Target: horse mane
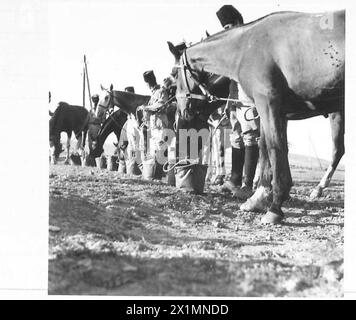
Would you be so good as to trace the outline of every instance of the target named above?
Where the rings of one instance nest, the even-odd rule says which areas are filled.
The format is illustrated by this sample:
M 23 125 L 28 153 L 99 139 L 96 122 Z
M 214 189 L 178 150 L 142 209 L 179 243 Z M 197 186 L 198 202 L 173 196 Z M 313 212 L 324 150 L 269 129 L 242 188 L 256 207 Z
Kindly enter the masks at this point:
M 122 100 L 118 103 L 123 105 L 122 106 L 118 105 L 119 109 L 121 107 L 125 113 L 125 108 L 129 108 L 130 109 L 134 112 L 140 105 L 146 104 L 150 101 L 150 96 L 146 95 L 142 95 L 134 93 L 126 92 L 127 91 L 112 90 L 113 94 L 118 100 Z

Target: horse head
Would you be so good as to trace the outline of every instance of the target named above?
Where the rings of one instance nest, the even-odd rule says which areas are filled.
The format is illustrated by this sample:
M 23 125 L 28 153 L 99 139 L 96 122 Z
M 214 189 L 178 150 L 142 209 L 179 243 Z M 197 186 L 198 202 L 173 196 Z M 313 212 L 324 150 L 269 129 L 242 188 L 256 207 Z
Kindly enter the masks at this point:
M 99 100 L 96 111 L 96 116 L 100 118 L 102 118 L 103 114 L 113 109 L 114 108 L 113 93 L 113 85 L 110 86 L 110 89 L 108 89 L 104 88 L 101 84 L 101 92 L 99 96 Z
M 229 87 L 230 81 L 228 78 L 219 76 L 202 70 L 193 70 L 188 63 L 186 54 L 186 50 L 178 50 L 172 43 L 168 42 L 169 49 L 175 58 L 175 66 L 173 67 L 172 74 L 175 78 L 176 90 L 177 108 L 180 118 L 188 122 L 193 120 L 195 114 L 200 113 L 210 114 L 222 104 L 221 101 L 214 101 L 213 94 L 223 97 L 227 97 L 229 93 Z

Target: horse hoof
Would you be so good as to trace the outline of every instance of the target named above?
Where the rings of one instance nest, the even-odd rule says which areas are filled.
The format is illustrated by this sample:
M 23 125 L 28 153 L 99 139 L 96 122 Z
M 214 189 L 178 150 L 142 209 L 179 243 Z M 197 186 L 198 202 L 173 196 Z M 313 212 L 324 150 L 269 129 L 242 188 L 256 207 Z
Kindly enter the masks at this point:
M 313 190 L 310 195 L 310 199 L 313 200 L 314 200 L 322 196 L 322 189 L 320 188 L 317 188 L 313 189 Z
M 262 212 L 266 210 L 268 204 L 267 204 L 265 200 L 257 201 L 257 200 L 252 198 L 248 198 L 245 202 L 240 205 L 240 210 L 244 211 L 253 212 Z
M 233 196 L 239 199 L 240 200 L 245 201 L 251 197 L 254 193 L 252 189 L 245 186 L 242 187 L 234 192 L 233 191 Z
M 283 213 L 279 214 L 269 211 L 262 217 L 261 221 L 263 225 L 264 224 L 280 224 L 283 219 Z

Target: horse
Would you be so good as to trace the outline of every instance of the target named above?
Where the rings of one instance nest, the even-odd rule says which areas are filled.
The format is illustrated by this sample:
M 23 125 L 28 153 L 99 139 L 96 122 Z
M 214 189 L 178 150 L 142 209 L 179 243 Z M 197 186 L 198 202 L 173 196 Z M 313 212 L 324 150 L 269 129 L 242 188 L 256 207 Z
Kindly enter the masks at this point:
M 186 120 L 192 119 L 195 111 L 190 90 L 187 83 L 187 73 L 201 89 L 207 100 L 217 99 L 204 86 L 200 80 L 203 72 L 209 72 L 227 77 L 239 82 L 246 95 L 256 106 L 261 122 L 260 155 L 260 169 L 259 186 L 253 195 L 241 206 L 242 210 L 259 210 L 265 207 L 269 194 L 269 189 L 272 184 L 272 201 L 262 219 L 261 223 L 274 224 L 282 222 L 284 216 L 281 206 L 288 197 L 292 184 L 292 179 L 288 159 L 287 130 L 287 114 L 292 119 L 303 119 L 320 115 L 331 114 L 330 119 L 332 124 L 335 159 L 326 172 L 324 182 L 330 178 L 344 152 L 344 115 L 345 31 L 345 10 L 318 14 L 291 12 L 279 12 L 268 15 L 250 23 L 222 31 L 188 48 L 181 54 L 169 43 L 169 47 L 174 56 L 179 70 L 177 80 L 177 104 L 179 115 Z
M 66 155 L 65 164 L 69 164 L 69 156 L 70 142 L 73 131 L 77 140 L 76 151 L 83 151 L 85 146 L 85 141 L 88 128 L 89 114 L 88 110 L 81 106 L 71 105 L 65 102 L 59 102 L 57 107 L 53 115 L 49 121 L 49 140 L 51 151 L 51 163 L 55 165 L 62 150 L 62 145 L 60 142 L 60 132 L 67 132 Z

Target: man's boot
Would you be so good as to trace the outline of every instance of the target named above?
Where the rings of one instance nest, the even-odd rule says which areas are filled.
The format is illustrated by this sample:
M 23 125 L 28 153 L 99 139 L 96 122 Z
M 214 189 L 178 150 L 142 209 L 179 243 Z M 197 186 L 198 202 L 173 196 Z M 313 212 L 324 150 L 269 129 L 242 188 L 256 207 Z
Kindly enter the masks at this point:
M 243 148 L 241 149 L 232 147 L 232 151 L 231 174 L 230 180 L 225 182 L 221 190 L 226 192 L 226 191 L 234 193 L 240 188 L 242 183 L 243 169 L 245 158 L 245 149 Z
M 253 195 L 253 182 L 256 170 L 257 162 L 258 164 L 259 150 L 258 145 L 254 145 L 252 146 L 246 146 L 245 149 L 245 172 L 243 185 L 240 189 L 236 191 L 235 195 L 238 199 L 242 200 L 246 200 L 247 199 Z

